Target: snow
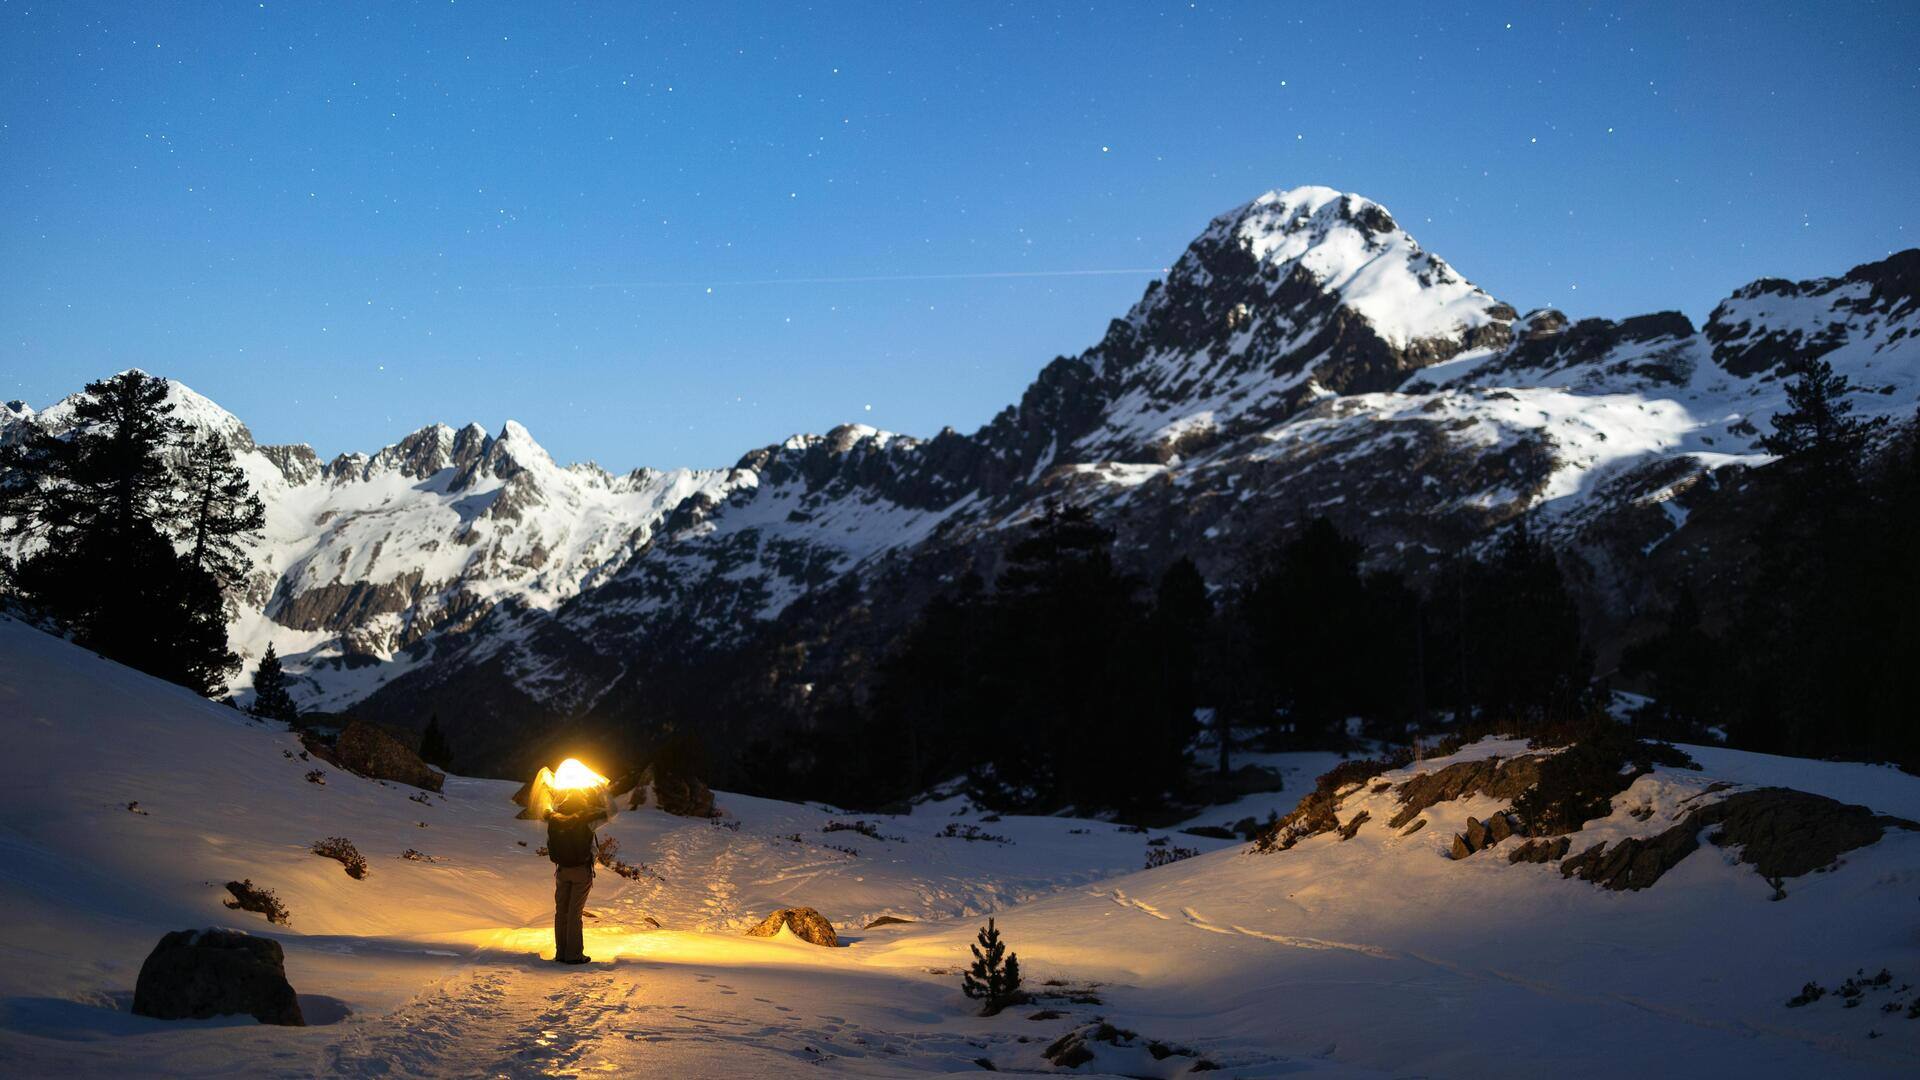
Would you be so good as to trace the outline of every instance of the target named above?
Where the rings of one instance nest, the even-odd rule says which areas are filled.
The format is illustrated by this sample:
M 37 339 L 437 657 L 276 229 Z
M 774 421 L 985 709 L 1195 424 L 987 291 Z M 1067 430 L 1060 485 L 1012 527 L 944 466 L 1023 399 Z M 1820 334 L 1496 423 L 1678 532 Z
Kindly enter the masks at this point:
M 1229 228 L 1263 264 L 1280 269 L 1279 278 L 1294 264 L 1305 268 L 1350 308 L 1365 316 L 1384 340 L 1398 349 L 1418 340 L 1458 337 L 1463 331 L 1496 321 L 1489 311 L 1497 302 L 1457 274 L 1436 256 L 1426 253 L 1411 236 L 1396 227 L 1377 234 L 1355 224 L 1354 217 L 1370 210 L 1384 214 L 1384 208 L 1363 197 L 1318 185 L 1269 192 L 1215 222 L 1210 231 Z
M 1891 968 L 1898 983 L 1920 976 L 1920 945 L 1910 934 L 1920 836 L 1896 831 L 1828 873 L 1790 880 L 1782 902 L 1754 872 L 1708 844 L 1644 893 L 1611 893 L 1490 854 L 1455 863 L 1442 850 L 1466 817 L 1496 808 L 1483 798 L 1435 805 L 1412 836 L 1386 831 L 1393 796 L 1359 788 L 1339 810 L 1374 814 L 1350 842 L 1323 834 L 1279 855 L 1173 833 L 1170 842 L 1206 853 L 1140 873 L 1150 835 L 1068 818 L 983 818 L 945 803 L 905 816 L 861 816 L 722 793 L 717 823 L 631 810 L 609 824 L 624 859 L 648 867 L 637 882 L 601 873 L 589 903 L 588 968 L 547 964 L 550 866 L 535 853 L 541 826 L 513 819 L 510 783 L 450 777 L 444 795 L 425 796 L 298 759 L 292 735 L 0 619 L 0 822 L 0 1072 L 15 1075 L 575 1075 L 587 1072 L 784 1077 L 811 1065 L 845 1076 L 1047 1066 L 1039 1051 L 1062 1033 L 1103 1019 L 1140 1036 L 1129 1048 L 1099 1043 L 1085 1074 L 1175 1075 L 1194 1059 L 1145 1054 L 1148 1038 L 1192 1048 L 1233 1076 L 1890 1075 L 1920 1067 L 1920 1023 L 1829 1000 L 1791 1011 L 1782 1004 L 1805 982 Z M 290 978 L 318 1026 L 281 1030 L 238 1019 L 166 1024 L 127 1013 L 138 964 L 164 931 L 225 924 L 282 941 Z M 1920 811 L 1920 780 L 1889 769 L 1690 748 L 1706 769 L 1643 776 L 1591 836 L 1646 835 L 1714 780 L 1792 784 L 1912 816 Z M 957 988 L 967 940 L 991 911 L 1034 986 L 1054 978 L 1094 991 L 1101 1005 L 1047 1002 L 1064 1016 L 1033 1022 L 1027 1006 L 982 1019 Z M 775 906 L 816 906 L 848 943 L 834 951 L 740 932 Z M 293 913 L 285 928 L 220 906 L 221 882 L 241 876 L 275 890 Z M 357 882 L 306 848 L 323 836 L 348 836 L 369 859 L 373 872 Z M 1288 783 L 1275 808 L 1307 789 L 1317 761 L 1275 754 Z M 1523 746 L 1487 741 L 1383 779 Z M 948 822 L 977 826 L 1012 843 L 940 838 Z M 824 825 L 864 819 L 883 839 Z M 882 913 L 915 921 L 865 930 Z M 435 861 L 400 860 L 412 847 Z

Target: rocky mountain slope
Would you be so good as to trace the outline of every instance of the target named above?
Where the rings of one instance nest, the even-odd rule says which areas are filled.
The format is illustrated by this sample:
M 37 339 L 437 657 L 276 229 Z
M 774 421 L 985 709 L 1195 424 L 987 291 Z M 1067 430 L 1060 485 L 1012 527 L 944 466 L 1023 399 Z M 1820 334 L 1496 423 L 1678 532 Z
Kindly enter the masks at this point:
M 271 510 L 260 579 L 235 625 L 236 645 L 252 656 L 273 640 L 302 679 L 303 702 L 411 725 L 442 709 L 468 742 L 501 754 L 559 723 L 642 723 L 663 669 L 773 632 L 794 656 L 781 673 L 796 693 L 854 652 L 870 660 L 925 597 L 969 567 L 991 574 L 999 534 L 1054 496 L 1089 505 L 1121 535 L 1120 557 L 1148 574 L 1184 553 L 1222 581 L 1255 549 L 1304 518 L 1323 513 L 1366 543 L 1371 558 L 1416 572 L 1530 510 L 1574 558 L 1585 604 L 1605 639 L 1658 602 L 1659 560 L 1715 558 L 1686 535 L 1693 509 L 1726 498 L 1745 468 L 1767 461 L 1755 442 L 1784 401 L 1782 365 L 1795 356 L 1821 355 L 1855 382 L 1858 412 L 1910 418 L 1920 400 L 1920 249 L 1815 281 L 1760 280 L 1733 293 L 1700 328 L 1678 312 L 1575 321 L 1552 309 L 1521 314 L 1477 288 L 1400 228 L 1385 208 L 1362 197 L 1311 187 L 1270 193 L 1213 220 L 1175 264 L 1091 350 L 1048 363 L 1019 401 L 976 432 L 915 439 L 851 425 L 750 452 L 731 470 L 611 476 L 591 466 L 557 467 L 522 430 L 428 428 L 377 454 L 319 463 L 305 447 L 254 447 L 248 459 Z M 239 423 L 179 387 L 205 424 Z

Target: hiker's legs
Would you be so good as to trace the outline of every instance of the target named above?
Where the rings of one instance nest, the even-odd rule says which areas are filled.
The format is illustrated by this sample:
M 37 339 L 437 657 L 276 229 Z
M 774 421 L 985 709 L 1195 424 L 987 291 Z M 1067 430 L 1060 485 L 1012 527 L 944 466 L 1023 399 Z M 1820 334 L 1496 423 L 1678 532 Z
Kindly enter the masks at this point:
M 583 913 L 593 876 L 591 867 L 561 867 L 556 870 L 555 955 L 556 960 L 574 959 L 583 955 Z

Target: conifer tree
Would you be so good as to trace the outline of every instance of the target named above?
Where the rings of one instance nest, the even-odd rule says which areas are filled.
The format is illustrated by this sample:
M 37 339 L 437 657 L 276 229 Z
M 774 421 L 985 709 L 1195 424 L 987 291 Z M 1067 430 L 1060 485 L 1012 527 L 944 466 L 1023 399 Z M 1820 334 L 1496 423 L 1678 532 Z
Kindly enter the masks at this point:
M 188 558 L 195 567 L 215 577 L 226 589 L 242 585 L 253 564 L 238 541 L 261 530 L 265 520 L 264 507 L 258 496 L 253 493 L 224 436 L 210 432 L 190 442 L 181 469 L 181 530 L 188 543 Z
M 1203 668 L 1210 656 L 1214 608 L 1206 583 L 1192 559 L 1184 557 L 1172 563 L 1162 575 L 1156 589 L 1150 625 L 1160 669 L 1160 688 L 1165 698 L 1164 709 L 1169 725 L 1160 742 L 1159 752 L 1179 757 L 1192 733 L 1197 707 L 1202 705 Z M 1230 740 L 1226 724 L 1215 723 L 1220 774 L 1228 772 Z M 1215 721 L 1224 720 L 1223 710 L 1215 709 Z
M 189 429 L 173 413 L 166 381 L 132 370 L 88 385 L 73 401 L 70 425 L 58 433 L 41 426 L 6 451 L 0 463 L 10 531 L 28 539 L 30 554 L 12 571 L 10 584 L 27 602 L 66 626 L 78 642 L 112 659 L 209 695 L 218 694 L 239 660 L 227 647 L 224 583 L 236 583 L 246 570 L 236 539 L 259 525 L 259 509 L 230 455 L 185 449 L 186 472 L 173 469 Z M 190 478 L 205 478 L 198 501 Z
M 1859 476 L 1862 454 L 1875 431 L 1885 422 L 1884 418 L 1863 419 L 1851 415 L 1854 404 L 1845 397 L 1855 389 L 1846 376 L 1836 374 L 1825 360 L 1801 358 L 1789 362 L 1785 369 L 1794 379 L 1785 386 L 1789 409 L 1772 415 L 1773 432 L 1759 439 L 1761 447 L 1785 460 L 1812 483 L 1827 488 L 1846 485 Z
M 430 715 L 429 722 L 422 736 L 418 751 L 419 757 L 428 764 L 443 769 L 448 769 L 451 758 L 450 747 L 440 726 L 437 713 Z
M 969 999 L 983 1000 L 982 1015 L 991 1016 L 1022 999 L 1019 989 L 1021 978 L 1016 954 L 1008 954 L 993 919 L 989 918 L 988 924 L 979 931 L 977 944 L 970 946 L 974 960 L 969 971 L 963 973 L 963 991 Z
M 270 643 L 260 661 L 253 680 L 255 698 L 250 710 L 253 715 L 267 719 L 295 722 L 298 718 L 298 710 L 289 693 L 283 668 L 274 646 Z

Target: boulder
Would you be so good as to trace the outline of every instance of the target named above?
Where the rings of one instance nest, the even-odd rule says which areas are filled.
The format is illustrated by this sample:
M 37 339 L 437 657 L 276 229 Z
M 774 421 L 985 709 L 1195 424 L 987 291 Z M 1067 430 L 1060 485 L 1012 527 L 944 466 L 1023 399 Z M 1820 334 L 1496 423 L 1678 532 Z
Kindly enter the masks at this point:
M 136 1014 L 162 1019 L 202 1019 L 223 1015 L 246 1014 L 265 1024 L 305 1026 L 297 995 L 285 977 L 283 950 L 278 942 L 229 929 L 212 928 L 201 930 L 180 930 L 166 934 L 147 958 L 138 974 L 132 1011 Z
M 1564 857 L 1570 848 L 1571 842 L 1570 837 L 1562 836 L 1551 840 L 1543 839 L 1529 839 L 1509 853 L 1509 863 L 1545 863 Z
M 1739 860 L 1751 866 L 1776 888 L 1775 900 L 1785 897 L 1782 881 L 1833 866 L 1844 853 L 1877 842 L 1888 827 L 1920 831 L 1920 824 L 1814 794 L 1786 788 L 1764 788 L 1734 793 L 1719 801 L 1693 808 L 1675 825 L 1654 836 L 1627 838 L 1610 847 L 1599 844 L 1560 864 L 1564 876 L 1575 876 L 1613 890 L 1646 889 L 1698 847 L 1701 831 L 1712 825 L 1708 839 L 1717 846 L 1739 849 Z
M 669 813 L 681 816 L 708 818 L 716 816 L 713 795 L 707 785 L 696 777 L 672 772 L 656 772 L 655 766 L 649 765 L 638 776 L 627 808 L 638 809 L 644 806 L 654 806 Z
M 364 721 L 354 720 L 340 735 L 333 748 L 333 759 L 338 766 L 365 777 L 397 782 L 437 792 L 442 789 L 445 775 L 427 765 L 416 752 L 386 732 Z
M 1489 838 L 1488 843 L 1497 843 L 1513 835 L 1515 831 L 1510 817 L 1505 812 L 1495 812 L 1486 822 Z
M 1477 851 L 1487 846 L 1490 841 L 1490 832 L 1487 825 L 1475 818 L 1469 816 L 1466 821 L 1465 839 L 1470 850 Z
M 1450 849 L 1450 857 L 1455 860 L 1465 859 L 1472 854 L 1474 849 L 1469 846 L 1466 837 L 1456 834 L 1452 841 Z
M 748 936 L 767 937 L 775 936 L 784 925 L 796 936 L 813 944 L 825 947 L 837 947 L 839 943 L 833 926 L 814 909 L 807 907 L 779 909 L 757 925 L 745 931 Z

